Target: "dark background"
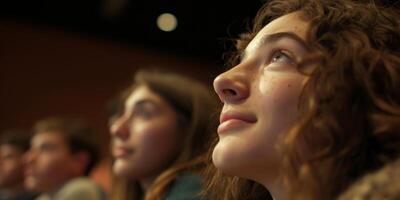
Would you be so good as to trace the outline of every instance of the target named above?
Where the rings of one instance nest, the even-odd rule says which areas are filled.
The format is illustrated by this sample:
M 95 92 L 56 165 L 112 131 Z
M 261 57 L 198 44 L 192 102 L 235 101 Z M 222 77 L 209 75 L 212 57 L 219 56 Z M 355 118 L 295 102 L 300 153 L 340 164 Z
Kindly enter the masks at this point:
M 209 0 L 195 1 L 173 0 L 89 0 L 44 0 L 28 1 L 15 0 L 1 2 L 1 13 L 5 18 L 31 22 L 56 28 L 97 36 L 132 45 L 157 48 L 178 54 L 182 56 L 192 56 L 214 61 L 220 57 L 224 47 L 222 40 L 243 31 L 247 21 L 251 19 L 262 4 L 260 0 L 247 1 Z M 166 12 L 173 13 L 178 19 L 178 28 L 172 32 L 163 32 L 156 27 L 156 20 L 159 15 Z

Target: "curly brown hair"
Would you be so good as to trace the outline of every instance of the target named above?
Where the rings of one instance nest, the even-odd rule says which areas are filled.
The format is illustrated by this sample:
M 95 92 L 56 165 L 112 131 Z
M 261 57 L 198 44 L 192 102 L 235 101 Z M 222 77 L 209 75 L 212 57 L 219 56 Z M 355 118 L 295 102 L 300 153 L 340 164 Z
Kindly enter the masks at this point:
M 309 47 L 315 53 L 298 66 L 300 71 L 311 62 L 318 61 L 318 66 L 311 72 L 307 73 L 309 78 L 303 89 L 298 106 L 300 114 L 296 123 L 286 135 L 280 150 L 284 153 L 284 173 L 285 184 L 289 191 L 289 199 L 334 199 L 353 182 L 365 174 L 377 169 L 399 157 L 400 147 L 400 15 L 394 8 L 381 5 L 373 1 L 329 0 L 273 0 L 263 6 L 256 16 L 252 30 L 240 36 L 237 42 L 237 55 L 241 54 L 252 39 L 266 24 L 279 17 L 299 10 L 305 18 L 312 23 L 307 40 Z M 235 177 L 226 177 L 211 165 L 208 172 L 208 186 L 204 193 L 210 199 L 268 199 L 268 193 L 260 184 Z M 233 62 L 237 61 L 238 56 L 234 56 Z

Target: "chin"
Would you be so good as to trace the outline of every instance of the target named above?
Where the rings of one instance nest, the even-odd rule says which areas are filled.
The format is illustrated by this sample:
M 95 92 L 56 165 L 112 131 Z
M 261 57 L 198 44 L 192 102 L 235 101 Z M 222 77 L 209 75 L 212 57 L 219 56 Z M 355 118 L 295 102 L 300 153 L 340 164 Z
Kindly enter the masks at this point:
M 126 166 L 123 165 L 125 164 L 119 163 L 117 160 L 113 165 L 112 169 L 114 174 L 117 176 L 122 177 L 127 175 L 127 171 L 129 170 L 126 170 Z
M 246 150 L 246 146 L 239 142 L 239 143 L 234 140 L 230 140 L 230 138 L 225 138 L 225 140 L 218 143 L 215 147 L 213 151 L 212 158 L 213 163 L 215 167 L 226 175 L 242 177 L 243 178 L 250 178 L 255 169 L 254 166 L 254 161 L 252 158 L 256 154 L 249 154 Z
M 39 188 L 37 186 L 39 185 L 35 182 L 38 182 L 34 179 L 36 178 L 30 177 L 26 177 L 28 178 L 25 178 L 24 184 L 26 188 L 28 188 L 30 190 L 37 192 L 41 192 Z
M 217 144 L 213 151 L 212 158 L 213 163 L 216 168 L 220 170 L 226 174 L 231 175 L 238 175 L 238 170 L 236 170 L 237 166 L 235 167 L 236 160 L 231 159 L 229 159 L 233 157 L 229 156 L 229 153 L 225 152 L 223 148 L 219 148 Z
M 132 174 L 135 170 L 132 169 L 132 166 L 128 165 L 130 164 L 123 161 L 118 161 L 117 159 L 114 163 L 112 168 L 113 174 L 119 177 L 129 178 L 132 177 Z

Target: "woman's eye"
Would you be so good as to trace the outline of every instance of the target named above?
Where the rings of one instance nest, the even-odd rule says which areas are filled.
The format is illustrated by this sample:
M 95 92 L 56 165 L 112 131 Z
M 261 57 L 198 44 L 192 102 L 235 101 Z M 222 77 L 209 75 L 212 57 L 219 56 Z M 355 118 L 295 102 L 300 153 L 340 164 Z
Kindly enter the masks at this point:
M 142 105 L 137 107 L 134 113 L 134 115 L 141 118 L 146 119 L 152 118 L 153 116 L 157 114 L 157 110 L 154 106 L 148 105 Z
M 289 53 L 286 52 L 282 50 L 277 50 L 279 51 L 274 52 L 272 56 L 271 63 L 280 63 L 293 64 L 294 62 L 292 58 L 289 54 Z
M 53 144 L 44 144 L 40 146 L 39 149 L 40 151 L 45 152 L 50 152 L 55 150 L 56 148 L 57 150 L 57 146 Z
M 135 111 L 135 115 L 142 118 L 146 118 L 146 119 L 151 117 L 153 114 L 152 112 L 147 110 L 141 109 L 139 110 L 136 112 Z

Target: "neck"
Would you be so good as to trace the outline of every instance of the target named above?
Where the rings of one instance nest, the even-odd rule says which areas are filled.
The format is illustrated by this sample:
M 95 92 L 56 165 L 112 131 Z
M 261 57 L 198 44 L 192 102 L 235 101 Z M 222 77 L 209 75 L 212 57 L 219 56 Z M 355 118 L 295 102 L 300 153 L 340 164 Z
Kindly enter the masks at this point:
M 283 182 L 282 178 L 278 178 L 272 181 L 271 180 L 267 181 L 269 179 L 264 179 L 266 180 L 259 182 L 266 188 L 267 188 L 271 195 L 273 199 L 274 200 L 285 200 L 287 196 L 287 190 L 284 185 Z
M 147 192 L 154 182 L 157 176 L 158 175 L 155 175 L 151 176 L 145 177 L 139 180 L 140 185 L 144 192 L 145 193 Z

